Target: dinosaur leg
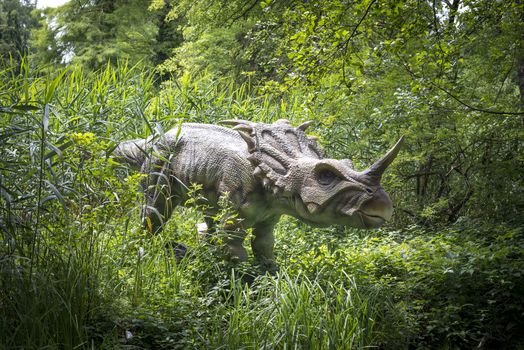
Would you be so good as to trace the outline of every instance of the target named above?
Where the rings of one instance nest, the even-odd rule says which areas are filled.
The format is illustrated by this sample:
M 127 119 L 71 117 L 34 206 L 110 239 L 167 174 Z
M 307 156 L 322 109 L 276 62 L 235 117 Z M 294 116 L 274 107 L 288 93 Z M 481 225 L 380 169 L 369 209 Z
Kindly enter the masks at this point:
M 228 248 L 228 252 L 233 259 L 237 259 L 240 261 L 246 261 L 248 257 L 247 252 L 243 246 L 243 242 L 246 235 L 245 231 L 239 221 L 234 220 L 234 222 L 225 224 L 224 227 L 226 234 L 225 242 Z
M 175 206 L 179 204 L 178 196 L 172 187 L 168 177 L 165 167 L 160 164 L 156 168 L 153 162 L 152 168 L 148 171 L 149 175 L 142 184 L 146 199 L 146 204 L 144 205 L 142 214 L 144 227 L 150 232 L 154 234 L 159 233 L 164 227 L 167 221 L 171 215 Z
M 207 211 L 205 214 L 204 219 L 205 225 L 206 223 L 207 229 L 204 231 L 199 231 L 200 237 L 208 241 L 209 241 L 216 232 L 216 224 L 213 218 L 214 212 Z
M 143 183 L 146 201 L 142 211 L 143 225 L 151 234 L 157 234 L 162 231 L 167 221 L 170 217 L 175 207 L 180 203 L 179 196 L 174 193 L 166 176 L 161 172 L 149 175 Z M 179 263 L 183 259 L 187 252 L 187 248 L 184 244 L 171 240 L 165 244 L 168 254 L 174 256 Z
M 254 255 L 263 268 L 270 272 L 276 272 L 277 268 L 275 257 L 273 251 L 274 243 L 275 239 L 274 238 L 273 229 L 277 221 L 275 220 L 271 220 L 254 225 L 256 226 L 253 229 L 254 238 L 252 240 L 251 244 Z

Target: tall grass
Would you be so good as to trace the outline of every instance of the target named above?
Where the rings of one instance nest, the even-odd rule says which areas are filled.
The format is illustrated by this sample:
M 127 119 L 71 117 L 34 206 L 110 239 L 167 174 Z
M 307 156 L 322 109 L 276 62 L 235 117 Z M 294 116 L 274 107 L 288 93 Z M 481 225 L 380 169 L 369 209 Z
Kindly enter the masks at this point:
M 117 69 L 110 68 L 93 76 L 87 76 L 80 68 L 66 69 L 52 73 L 32 71 L 28 61 L 24 60 L 18 75 L 11 66 L 0 71 L 1 140 L 0 145 L 2 150 L 0 188 L 0 225 L 2 230 L 1 265 L 1 346 L 6 348 L 85 347 L 90 344 L 90 325 L 112 302 L 103 300 L 107 295 L 99 287 L 113 279 L 105 275 L 110 235 L 116 232 L 113 214 L 124 219 L 131 208 L 122 208 L 122 202 L 134 199 L 126 194 L 118 196 L 117 192 L 124 189 L 113 173 L 110 161 L 102 154 L 119 138 L 120 124 L 134 124 L 132 116 L 126 116 L 122 111 L 142 108 L 152 89 L 152 76 L 124 66 Z M 130 94 L 129 82 L 137 80 L 144 89 L 141 94 Z
M 323 281 L 311 280 L 304 275 L 291 276 L 284 272 L 274 277 L 267 277 L 260 280 L 256 287 L 252 289 L 239 283 L 232 276 L 232 287 L 226 299 L 230 304 L 224 307 L 222 318 L 215 319 L 214 329 L 211 331 L 208 346 L 214 348 L 238 349 L 242 348 L 257 349 L 354 349 L 367 347 L 376 342 L 376 332 L 375 323 L 380 317 L 379 296 L 362 295 L 354 282 L 347 288 L 345 283 L 335 283 Z M 326 282 L 325 287 L 320 284 Z

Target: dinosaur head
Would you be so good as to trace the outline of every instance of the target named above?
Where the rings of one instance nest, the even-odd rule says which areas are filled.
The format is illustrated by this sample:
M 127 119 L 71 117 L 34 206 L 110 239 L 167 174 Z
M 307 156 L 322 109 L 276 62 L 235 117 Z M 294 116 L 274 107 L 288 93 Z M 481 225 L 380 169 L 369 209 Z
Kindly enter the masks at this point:
M 223 122 L 234 125 L 234 128 L 246 142 L 250 155 L 249 159 L 254 167 L 254 176 L 259 179 L 266 190 L 271 192 L 275 200 L 287 204 L 287 213 L 313 225 L 324 226 L 339 224 L 360 228 L 371 228 L 378 227 L 391 218 L 393 210 L 392 202 L 380 184 L 381 176 L 399 152 L 402 142 L 402 137 L 389 152 L 363 172 L 355 170 L 351 161 L 346 159 L 341 160 L 324 158 L 322 152 L 317 146 L 315 137 L 306 137 L 305 130 L 311 123 L 307 122 L 295 128 L 291 126 L 287 120 L 280 120 L 271 125 L 240 120 L 229 120 Z

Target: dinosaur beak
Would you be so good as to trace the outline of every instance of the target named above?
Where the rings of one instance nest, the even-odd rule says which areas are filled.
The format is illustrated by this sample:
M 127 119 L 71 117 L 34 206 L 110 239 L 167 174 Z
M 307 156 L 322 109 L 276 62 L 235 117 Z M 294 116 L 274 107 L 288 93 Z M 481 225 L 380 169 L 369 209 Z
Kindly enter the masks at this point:
M 390 150 L 381 158 L 366 170 L 362 173 L 366 176 L 375 180 L 378 184 L 384 172 L 387 168 L 394 160 L 398 154 L 401 148 L 403 143 L 404 137 L 402 136 Z

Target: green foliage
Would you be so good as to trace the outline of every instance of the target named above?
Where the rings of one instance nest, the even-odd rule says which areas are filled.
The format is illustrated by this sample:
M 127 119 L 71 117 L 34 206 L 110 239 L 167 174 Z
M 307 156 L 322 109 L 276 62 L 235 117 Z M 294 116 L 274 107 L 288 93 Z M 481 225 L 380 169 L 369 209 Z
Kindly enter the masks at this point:
M 391 228 L 368 235 L 338 227 L 317 231 L 293 220 L 284 220 L 277 228 L 277 255 L 281 271 L 274 276 L 261 274 L 252 260 L 242 264 L 230 262 L 219 244 L 223 235 L 231 234 L 221 225 L 231 218 L 226 202 L 217 217 L 219 235 L 212 241 L 200 239 L 195 226 L 203 221 L 197 187 L 192 199 L 196 207 L 175 212 L 166 230 L 154 238 L 139 228 L 141 197 L 137 189 L 142 176 L 131 173 L 107 156 L 119 140 L 155 135 L 183 120 L 213 122 L 223 118 L 244 118 L 254 115 L 265 122 L 283 117 L 299 122 L 307 109 L 320 110 L 320 105 L 330 106 L 323 97 L 313 105 L 309 95 L 289 92 L 278 99 L 269 93 L 262 97 L 252 96 L 249 84 L 239 87 L 204 76 L 183 78 L 155 86 L 153 73 L 122 64 L 92 73 L 73 67 L 52 73 L 32 72 L 27 60 L 17 76 L 10 68 L 2 71 L 1 88 L 2 138 L 0 227 L 2 231 L 0 301 L 3 312 L 0 322 L 1 347 L 16 347 L 175 348 L 281 348 L 293 346 L 336 349 L 376 346 L 388 348 L 431 348 L 438 344 L 450 348 L 494 348 L 522 344 L 523 267 L 522 230 L 516 226 L 495 225 L 463 218 L 457 224 L 436 230 L 414 225 L 395 230 Z M 185 258 L 177 257 L 173 238 L 188 247 Z M 337 126 L 334 117 L 321 122 Z M 329 146 L 329 133 L 319 135 Z
M 349 232 L 344 239 L 323 239 L 324 243 L 319 245 L 317 234 L 303 239 L 311 242 L 311 250 L 297 249 L 287 244 L 288 263 L 294 273 L 305 273 L 321 281 L 338 281 L 341 272 L 347 275 L 347 282 L 352 281 L 363 288 L 380 288 L 383 295 L 388 295 L 397 311 L 403 316 L 407 334 L 418 347 L 432 347 L 436 344 L 445 344 L 449 347 L 468 348 L 478 343 L 489 348 L 510 344 L 521 344 L 523 340 L 517 330 L 523 326 L 519 315 L 522 311 L 522 296 L 523 280 L 521 274 L 524 250 L 519 245 L 524 233 L 521 229 L 502 226 L 496 227 L 468 221 L 436 233 L 414 226 L 398 231 L 383 232 L 373 236 L 359 237 Z M 388 339 L 387 344 L 391 345 L 393 339 Z
M 442 2 L 400 1 L 253 1 L 75 1 L 40 14 L 40 28 L 34 22 L 31 2 L 4 1 L 0 7 L 0 43 L 4 60 L 0 70 L 0 332 L 0 348 L 286 348 L 337 349 L 375 347 L 390 349 L 469 348 L 519 348 L 524 346 L 521 329 L 524 300 L 523 253 L 524 163 L 522 157 L 522 104 L 524 94 L 523 7 L 520 1 L 455 0 Z M 139 209 L 144 202 L 138 190 L 141 176 L 114 162 L 109 155 L 119 141 L 158 135 L 184 121 L 212 123 L 235 118 L 269 122 L 285 117 L 295 124 L 310 119 L 316 121 L 311 130 L 332 157 L 352 159 L 358 170 L 367 166 L 404 134 L 407 146 L 382 180 L 396 207 L 394 221 L 381 230 L 366 233 L 335 227 L 321 231 L 287 218 L 277 226 L 277 258 L 281 270 L 275 275 L 262 275 L 252 260 L 239 264 L 229 260 L 219 242 L 229 234 L 224 225 L 231 216 L 227 203 L 217 217 L 218 235 L 209 241 L 200 237 L 195 226 L 204 220 L 197 187 L 191 199 L 196 207 L 176 211 L 164 233 L 151 238 L 140 226 Z M 188 247 L 184 259 L 177 253 L 182 241 Z M 27 58 L 18 55 L 29 48 L 32 54 Z
M 187 29 L 184 34 L 187 42 L 180 47 L 174 50 L 174 56 L 158 67 L 160 72 L 170 72 L 176 74 L 180 71 L 193 75 L 204 70 L 213 76 L 231 76 L 236 77 L 240 75 L 239 67 L 243 66 L 240 43 L 235 38 L 235 33 L 239 32 L 239 28 L 219 28 L 210 33 L 197 36 L 193 33 L 195 29 Z

